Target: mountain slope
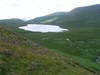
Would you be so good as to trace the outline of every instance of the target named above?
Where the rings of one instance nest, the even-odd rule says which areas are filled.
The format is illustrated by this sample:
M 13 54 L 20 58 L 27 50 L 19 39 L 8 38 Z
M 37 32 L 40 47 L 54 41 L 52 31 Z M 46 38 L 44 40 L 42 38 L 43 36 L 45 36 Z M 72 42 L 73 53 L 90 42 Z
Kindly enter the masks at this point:
M 28 21 L 26 22 L 30 24 L 35 23 L 47 23 L 52 22 L 58 19 L 59 16 L 62 16 L 67 14 L 67 12 L 55 12 L 57 13 L 49 14 L 50 15 L 39 17 Z
M 14 29 L 18 29 L 19 26 L 22 26 L 28 24 L 26 22 L 20 19 L 12 18 L 14 19 L 10 19 L 0 20 L 0 24 L 5 26 L 6 27 L 16 30 Z
M 98 4 L 96 5 L 88 6 L 84 7 L 80 7 L 72 10 L 71 12 L 67 12 L 66 14 L 62 15 L 55 16 L 57 17 L 59 17 L 57 19 L 51 22 L 46 23 L 46 24 L 50 24 L 59 25 L 63 27 L 70 27 L 68 28 L 73 27 L 71 28 L 78 27 L 85 27 L 83 26 L 87 27 L 90 26 L 94 26 L 94 27 L 99 25 L 97 24 L 100 24 L 99 18 L 100 20 L 100 13 L 99 15 L 100 11 L 100 4 Z M 42 23 L 42 21 L 48 20 L 49 17 L 51 20 L 52 18 L 56 17 L 51 15 L 49 16 L 47 14 L 47 16 L 37 18 L 38 20 L 37 24 L 38 23 Z M 35 23 L 35 19 L 34 19 L 30 21 L 32 22 L 30 23 Z M 45 17 L 46 19 L 44 19 Z M 43 24 L 45 24 L 44 22 Z M 46 18 L 47 17 L 48 17 L 48 18 Z
M 33 43 L 30 41 L 21 36 L 20 36 L 15 33 L 0 26 L 0 75 L 14 75 L 12 74 L 19 75 L 34 75 L 32 74 L 39 75 L 78 75 L 82 74 L 89 75 L 94 75 L 95 72 L 91 72 L 91 70 L 89 70 L 83 67 L 78 64 L 75 63 L 71 60 L 64 58 L 64 57 L 52 52 L 53 51 L 48 51 L 47 49 L 43 48 L 40 46 L 34 43 Z
M 99 44 L 100 40 L 100 4 L 95 5 L 82 7 L 81 7 L 74 9 L 70 12 L 67 12 L 66 15 L 62 15 L 56 16 L 57 19 L 50 22 L 50 21 L 47 20 L 51 20 L 55 18 L 55 16 L 48 16 L 48 15 L 43 17 L 37 18 L 38 19 L 37 23 L 42 24 L 47 24 L 58 25 L 64 28 L 68 28 L 70 30 L 69 32 L 59 33 L 50 33 L 44 34 L 34 33 L 34 34 L 32 33 L 28 34 L 32 37 L 27 36 L 27 33 L 26 35 L 24 34 L 26 37 L 34 41 L 35 40 L 36 40 L 36 36 L 37 37 L 39 41 L 36 41 L 37 42 L 42 45 L 51 49 L 55 49 L 56 50 L 64 53 L 66 57 L 67 53 L 68 54 L 72 55 L 74 59 L 80 63 L 85 65 L 94 70 L 100 72 L 99 64 L 96 61 L 96 60 L 98 57 L 100 53 L 100 46 L 99 48 L 100 42 Z M 70 40 L 69 42 L 64 39 L 69 38 Z M 41 38 L 48 38 L 45 40 L 41 40 Z M 45 18 L 48 17 L 47 19 L 42 19 Z M 32 22 L 32 20 L 31 19 L 31 24 Z M 97 64 L 98 66 L 96 66 Z M 35 19 L 33 20 L 34 21 Z M 40 19 L 42 20 L 39 20 Z M 36 22 L 33 22 L 34 23 Z
M 98 36 L 99 34 L 98 35 L 100 28 L 100 20 L 99 22 L 100 18 L 100 4 L 97 4 L 95 5 L 88 6 L 76 8 L 71 11 L 66 13 L 67 14 L 56 16 L 48 16 L 48 15 L 43 17 L 37 18 L 35 18 L 38 19 L 35 23 L 35 19 L 34 19 L 30 21 L 32 22 L 31 23 L 46 24 L 58 25 L 64 28 L 66 28 L 70 30 L 70 34 L 68 35 L 67 35 L 70 39 L 75 40 L 84 40 L 96 38 L 100 38 L 100 36 Z M 52 20 L 53 21 L 48 21 L 48 20 Z M 80 36 L 79 38 L 76 36 Z

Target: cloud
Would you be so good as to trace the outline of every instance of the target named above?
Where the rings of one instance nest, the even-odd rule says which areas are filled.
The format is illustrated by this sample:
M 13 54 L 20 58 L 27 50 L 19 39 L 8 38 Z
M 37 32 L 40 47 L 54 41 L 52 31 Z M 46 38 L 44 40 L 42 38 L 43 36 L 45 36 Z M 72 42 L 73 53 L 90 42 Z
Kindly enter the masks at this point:
M 0 0 L 0 19 L 13 18 L 33 18 L 35 17 L 44 15 L 59 11 L 69 11 L 76 7 L 82 6 L 95 4 L 99 4 L 100 2 L 99 0 Z

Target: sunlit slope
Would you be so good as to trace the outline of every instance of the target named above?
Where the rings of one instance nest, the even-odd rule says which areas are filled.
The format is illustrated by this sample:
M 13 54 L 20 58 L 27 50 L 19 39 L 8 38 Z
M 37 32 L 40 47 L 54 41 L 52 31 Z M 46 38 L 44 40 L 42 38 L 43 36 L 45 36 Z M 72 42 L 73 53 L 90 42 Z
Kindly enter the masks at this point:
M 67 14 L 67 12 L 58 12 L 44 16 L 35 18 L 36 19 L 32 19 L 28 21 L 27 22 L 27 23 L 31 24 L 35 23 L 36 24 L 40 23 L 38 24 L 46 24 L 51 23 L 57 20 L 58 20 L 59 17 Z

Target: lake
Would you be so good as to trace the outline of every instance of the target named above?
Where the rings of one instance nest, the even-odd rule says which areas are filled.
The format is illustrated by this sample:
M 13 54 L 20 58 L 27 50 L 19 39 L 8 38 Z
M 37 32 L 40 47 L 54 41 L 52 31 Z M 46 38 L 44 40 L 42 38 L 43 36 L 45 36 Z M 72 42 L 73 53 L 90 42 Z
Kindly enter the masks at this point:
M 27 31 L 38 32 L 46 33 L 47 32 L 65 32 L 70 30 L 66 29 L 65 29 L 55 25 L 49 25 L 37 24 L 29 24 L 26 26 L 19 27 L 19 29 L 22 29 Z

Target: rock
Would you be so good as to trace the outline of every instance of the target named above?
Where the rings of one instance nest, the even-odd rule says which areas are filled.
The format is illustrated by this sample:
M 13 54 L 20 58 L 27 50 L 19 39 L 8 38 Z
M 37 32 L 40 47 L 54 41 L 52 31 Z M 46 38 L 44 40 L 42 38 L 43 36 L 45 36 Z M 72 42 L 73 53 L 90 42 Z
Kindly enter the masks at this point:
M 8 50 L 10 51 L 6 51 L 0 52 L 0 54 L 12 56 L 13 55 L 12 51 Z
M 65 40 L 70 41 L 70 39 L 68 38 Z
M 43 55 L 45 55 L 49 52 L 45 51 L 44 51 L 32 50 L 31 53 Z
M 33 63 L 32 64 L 32 70 L 37 70 L 38 69 L 38 65 Z
M 100 64 L 100 56 L 98 56 L 98 58 L 96 60 L 97 63 Z
M 13 72 L 9 72 L 8 75 L 17 75 Z

